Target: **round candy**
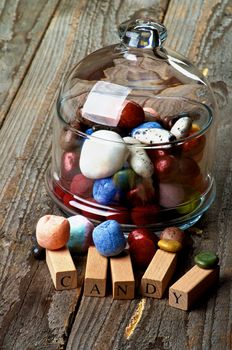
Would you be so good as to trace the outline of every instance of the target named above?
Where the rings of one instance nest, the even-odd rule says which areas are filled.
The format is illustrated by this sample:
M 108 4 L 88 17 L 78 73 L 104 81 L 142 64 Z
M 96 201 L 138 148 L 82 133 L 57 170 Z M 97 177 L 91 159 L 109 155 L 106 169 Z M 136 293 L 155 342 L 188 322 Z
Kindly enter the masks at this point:
M 68 242 L 70 235 L 70 225 L 68 220 L 63 217 L 59 216 L 51 215 L 46 215 L 41 217 L 38 222 L 36 228 L 36 236 L 38 244 L 42 247 L 51 250 L 55 250 L 63 247 Z
M 185 237 L 185 233 L 180 228 L 176 227 L 167 227 L 162 231 L 160 235 L 160 239 L 170 240 L 174 240 L 179 242 L 182 243 Z
M 91 196 L 93 187 L 93 180 L 87 178 L 83 175 L 80 173 L 76 175 L 75 175 L 72 180 L 70 186 L 70 192 L 76 195 L 87 197 Z
M 174 253 L 180 251 L 182 248 L 182 244 L 179 242 L 175 240 L 172 240 L 162 239 L 158 241 L 158 244 L 159 248 L 163 250 L 168 252 L 172 252 Z
M 78 173 L 79 165 L 79 154 L 76 152 L 64 152 L 61 159 L 61 181 L 62 185 L 68 189 L 69 189 L 69 187 L 73 177 Z
M 120 117 L 119 121 L 118 126 L 124 128 L 131 129 L 140 124 L 143 123 L 145 117 L 143 109 L 140 105 L 132 101 L 125 101 L 123 104 L 123 108 Z
M 175 207 L 183 203 L 185 195 L 183 187 L 177 184 L 167 183 L 160 183 L 159 188 L 159 193 L 160 199 L 159 201 L 160 205 L 166 208 L 170 208 Z
M 201 268 L 206 269 L 210 269 L 216 267 L 217 263 L 218 265 L 219 260 L 218 256 L 213 252 L 209 251 L 203 251 L 201 252 L 195 256 L 194 260 L 197 265 Z
M 34 245 L 32 249 L 34 257 L 37 260 L 44 260 L 45 258 L 45 250 L 42 246 L 41 248 L 37 243 L 36 245 Z
M 80 158 L 80 167 L 82 174 L 88 178 L 93 179 L 99 179 L 109 177 L 122 168 L 125 161 L 129 154 L 128 148 L 123 140 L 120 135 L 112 131 L 106 130 L 98 130 L 92 134 L 90 138 L 85 141 L 82 147 Z
M 152 259 L 156 251 L 157 250 L 156 245 L 158 239 L 156 235 L 152 234 L 151 232 L 144 228 L 140 228 L 140 229 L 133 230 L 133 231 L 129 233 L 128 238 L 129 249 L 131 256 L 133 262 L 137 267 L 145 269 L 148 266 Z
M 128 168 L 127 169 L 123 169 L 114 174 L 113 179 L 114 182 L 118 189 L 122 191 L 126 192 L 134 188 L 136 180 L 136 175 L 135 173 L 132 169 Z
M 185 137 L 188 136 L 192 125 L 192 121 L 190 117 L 186 116 L 187 117 L 183 117 L 179 119 L 178 119 L 172 127 L 170 131 L 177 139 L 180 139 Z
M 123 233 L 120 225 L 117 221 L 113 220 L 108 220 L 104 222 L 103 222 L 93 229 L 93 240 L 96 248 L 102 256 L 115 256 L 121 253 L 125 247 L 126 243 L 126 240 Z
M 163 129 L 163 127 L 157 122 L 145 122 L 145 123 L 138 125 L 136 128 L 132 129 L 131 133 L 132 137 L 134 137 L 134 133 L 135 134 L 137 130 L 143 129 L 147 129 L 154 128 Z
M 92 236 L 92 232 L 94 228 L 94 226 L 88 219 L 81 215 L 77 215 L 73 216 L 68 218 L 68 219 L 70 226 L 70 237 L 68 243 L 68 248 L 72 251 L 76 252 L 77 253 L 86 253 L 88 249 L 89 246 L 93 244 Z
M 172 155 L 165 155 L 163 156 L 158 158 L 154 160 L 154 166 L 155 172 L 158 177 L 161 181 L 171 181 L 177 175 L 178 171 L 178 162 L 176 158 Z
M 94 198 L 98 203 L 106 205 L 111 203 L 114 199 L 117 193 L 117 189 L 116 185 L 111 177 L 107 178 L 106 178 L 95 180 L 93 188 L 93 196 Z

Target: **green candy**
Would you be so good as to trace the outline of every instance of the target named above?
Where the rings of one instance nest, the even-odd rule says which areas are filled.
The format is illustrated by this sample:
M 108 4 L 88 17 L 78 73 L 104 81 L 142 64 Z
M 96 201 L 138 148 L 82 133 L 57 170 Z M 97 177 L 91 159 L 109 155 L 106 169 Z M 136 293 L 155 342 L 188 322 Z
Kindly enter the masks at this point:
M 194 260 L 197 265 L 201 268 L 206 269 L 210 269 L 216 267 L 219 261 L 219 259 L 215 253 L 210 251 L 203 251 L 201 252 L 195 256 Z
M 134 171 L 132 169 L 128 168 L 129 169 L 123 169 L 114 174 L 113 179 L 114 182 L 117 187 L 121 190 L 126 192 L 134 187 L 136 183 L 136 175 Z

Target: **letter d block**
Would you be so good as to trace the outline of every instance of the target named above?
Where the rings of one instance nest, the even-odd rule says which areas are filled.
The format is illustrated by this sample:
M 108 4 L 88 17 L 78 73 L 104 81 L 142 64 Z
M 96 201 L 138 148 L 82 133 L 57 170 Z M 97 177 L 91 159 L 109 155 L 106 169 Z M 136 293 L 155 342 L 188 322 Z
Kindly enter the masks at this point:
M 68 248 L 65 247 L 58 250 L 53 251 L 46 249 L 46 262 L 50 272 L 56 290 L 72 289 L 77 288 L 77 272 L 70 253 Z
M 85 276 L 84 293 L 85 296 L 89 296 L 104 297 L 106 293 L 106 287 L 107 269 L 108 261 L 107 257 L 102 256 L 96 249 L 96 248 L 91 246 L 88 250 L 88 254 L 87 259 Z
M 184 310 L 188 310 L 195 301 L 199 298 L 210 288 L 218 281 L 219 275 L 219 266 L 214 269 L 202 269 L 196 265 L 191 269 L 170 287 L 169 292 L 169 304 L 170 306 Z
M 134 298 L 135 288 L 135 283 L 133 271 L 130 256 L 128 252 L 124 252 L 123 255 L 116 257 L 111 257 L 110 260 L 111 273 L 112 281 L 113 299 L 132 299 Z
M 172 253 L 168 252 L 158 249 L 143 276 L 141 282 L 141 292 L 143 296 L 155 298 L 161 299 L 163 295 L 166 288 L 172 277 L 176 267 L 176 253 Z

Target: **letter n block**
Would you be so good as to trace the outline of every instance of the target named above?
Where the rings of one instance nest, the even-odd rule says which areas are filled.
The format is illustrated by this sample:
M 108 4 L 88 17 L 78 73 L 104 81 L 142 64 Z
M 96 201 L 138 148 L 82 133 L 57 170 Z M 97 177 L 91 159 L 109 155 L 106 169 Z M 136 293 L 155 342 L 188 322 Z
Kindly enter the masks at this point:
M 111 257 L 110 259 L 111 275 L 112 281 L 113 299 L 132 299 L 134 298 L 135 288 L 135 282 L 134 277 L 131 260 L 129 253 L 130 252 L 125 252 L 121 255 L 116 257 Z
M 53 251 L 46 249 L 46 262 L 50 272 L 56 290 L 72 289 L 77 288 L 77 272 L 70 253 L 68 248 L 65 247 L 58 250 L 53 250 Z
M 96 249 L 96 248 L 91 246 L 88 250 L 88 254 L 87 259 L 85 276 L 84 291 L 84 295 L 87 296 L 104 297 L 106 293 L 106 285 L 107 271 L 108 261 L 107 257 L 102 256 Z
M 215 269 L 202 269 L 196 265 L 191 269 L 171 286 L 169 289 L 169 304 L 170 306 L 184 310 L 188 310 L 197 299 L 199 298 L 210 288 L 218 281 L 219 277 L 219 269 L 218 265 Z
M 141 292 L 143 296 L 155 298 L 162 298 L 165 290 L 172 277 L 176 267 L 176 263 L 177 259 L 176 257 L 176 253 L 172 253 L 168 252 L 158 249 L 143 276 L 141 282 Z

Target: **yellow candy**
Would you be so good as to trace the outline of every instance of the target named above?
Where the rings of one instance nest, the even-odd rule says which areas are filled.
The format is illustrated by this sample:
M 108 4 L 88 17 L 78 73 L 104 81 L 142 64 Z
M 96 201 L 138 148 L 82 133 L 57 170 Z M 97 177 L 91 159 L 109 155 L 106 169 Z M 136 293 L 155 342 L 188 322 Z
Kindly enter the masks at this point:
M 201 130 L 200 129 L 200 128 L 198 124 L 194 123 L 193 123 L 191 128 L 190 133 L 193 134 Z
M 159 248 L 163 250 L 168 252 L 172 252 L 174 253 L 180 251 L 182 248 L 182 244 L 180 242 L 173 240 L 162 239 L 158 241 L 158 244 Z

